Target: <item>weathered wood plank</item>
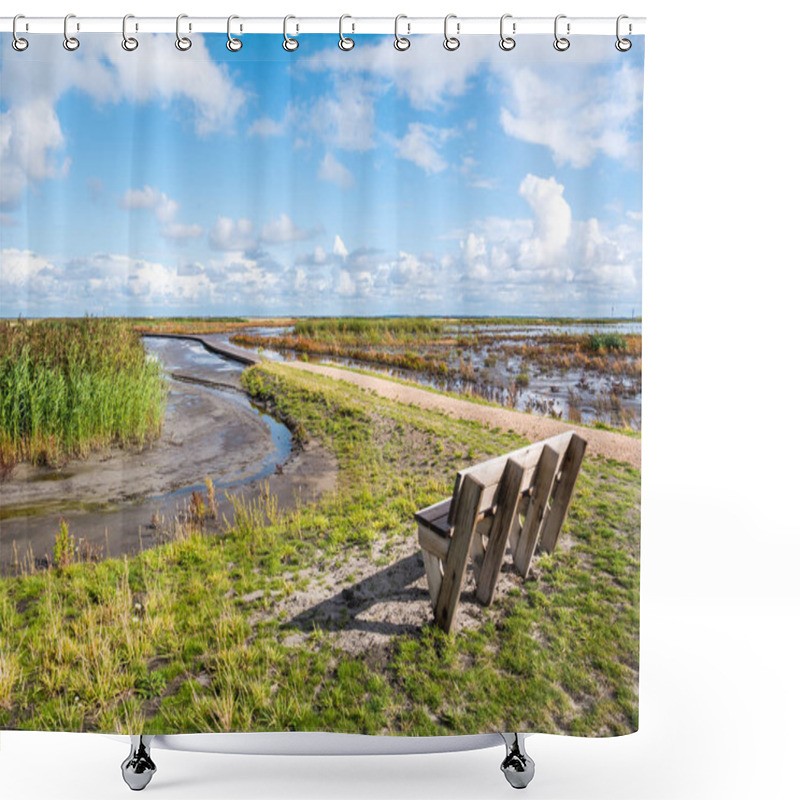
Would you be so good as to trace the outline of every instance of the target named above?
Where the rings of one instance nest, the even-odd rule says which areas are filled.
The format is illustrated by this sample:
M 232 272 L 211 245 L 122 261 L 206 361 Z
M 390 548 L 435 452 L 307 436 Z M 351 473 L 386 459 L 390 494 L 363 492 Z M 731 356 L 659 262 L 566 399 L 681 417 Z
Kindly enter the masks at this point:
M 478 508 L 484 488 L 483 484 L 472 476 L 466 476 L 461 486 L 456 503 L 453 534 L 444 568 L 443 580 L 436 605 L 434 618 L 436 623 L 445 633 L 449 633 L 454 625 L 473 535 L 477 524 Z
M 443 560 L 446 559 L 450 544 L 451 539 L 440 535 L 424 525 L 420 524 L 418 527 L 418 539 L 422 550 L 430 553 Z
M 513 550 L 513 560 L 516 568 L 523 578 L 527 577 L 535 549 L 539 538 L 549 499 L 551 495 L 560 457 L 558 453 L 545 444 L 537 466 L 532 486 L 532 492 L 527 502 L 527 507 L 524 524 L 517 543 Z
M 545 443 L 561 455 L 565 452 L 573 435 L 571 431 L 532 444 L 505 455 L 494 458 L 466 468 L 457 473 L 452 498 L 457 498 L 462 482 L 467 475 L 471 475 L 477 480 L 484 485 L 485 489 L 480 504 L 480 511 L 485 511 L 494 506 L 499 482 L 502 476 L 506 461 L 512 459 L 522 465 L 526 471 L 532 472 L 538 461 Z M 448 519 L 451 525 L 454 521 L 455 503 L 450 508 Z
M 416 521 L 428 524 L 443 517 L 448 517 L 452 498 L 451 497 L 417 511 L 414 516 Z
M 587 445 L 586 441 L 574 433 L 570 442 L 560 466 L 560 473 L 553 491 L 551 504 L 545 515 L 539 541 L 539 550 L 546 553 L 550 553 L 554 551 L 571 499 L 580 469 Z
M 443 579 L 443 568 L 442 561 L 434 554 L 423 549 L 422 553 L 428 584 L 431 603 L 435 610 L 437 603 Z
M 509 536 L 518 508 L 525 467 L 513 459 L 508 459 L 499 486 L 497 501 L 497 512 L 494 517 L 482 566 L 478 579 L 476 595 L 479 602 L 485 605 L 490 605 L 493 599 Z

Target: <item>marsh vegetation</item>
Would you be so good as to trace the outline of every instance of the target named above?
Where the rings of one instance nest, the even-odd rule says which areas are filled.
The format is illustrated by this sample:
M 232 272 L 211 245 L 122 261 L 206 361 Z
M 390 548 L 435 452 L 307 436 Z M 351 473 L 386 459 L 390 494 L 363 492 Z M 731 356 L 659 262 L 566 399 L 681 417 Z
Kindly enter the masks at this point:
M 514 449 L 525 442 L 516 435 L 370 395 L 350 385 L 273 363 L 247 371 L 245 386 L 291 426 L 298 438 L 312 437 L 334 452 L 341 468 L 338 490 L 318 501 L 281 513 L 267 494 L 238 506 L 221 535 L 208 525 L 216 501 L 210 490 L 193 500 L 194 512 L 171 527 L 162 545 L 126 559 L 70 563 L 0 581 L 0 728 L 170 733 L 198 731 L 319 730 L 422 735 L 517 729 L 592 735 L 627 733 L 637 728 L 639 502 L 639 472 L 631 466 L 595 457 L 585 462 L 558 552 L 538 559 L 533 577 L 525 582 L 509 574 L 502 598 L 449 638 L 430 625 L 420 568 L 420 583 L 403 587 L 393 601 L 422 609 L 418 625 L 387 625 L 380 643 L 358 652 L 344 646 L 348 632 L 363 637 L 363 602 L 371 603 L 356 564 L 370 564 L 371 572 L 397 569 L 398 553 L 417 552 L 413 511 L 451 493 L 453 472 L 468 462 Z M 334 573 L 350 577 L 332 590 L 346 598 L 339 615 L 296 613 L 301 598 Z M 62 552 L 73 532 L 60 532 Z
M 305 358 L 314 358 L 354 367 L 370 367 L 441 389 L 515 408 L 587 424 L 599 423 L 622 429 L 641 429 L 641 321 L 599 320 L 376 318 L 298 320 L 293 325 L 270 330 L 243 330 L 230 336 L 233 344 Z
M 72 457 L 83 456 L 94 449 L 111 445 L 141 445 L 158 436 L 165 408 L 165 384 L 158 364 L 148 357 L 138 335 L 127 321 L 113 319 L 87 318 L 76 320 L 0 321 L 0 466 L 7 470 L 22 460 L 53 465 Z

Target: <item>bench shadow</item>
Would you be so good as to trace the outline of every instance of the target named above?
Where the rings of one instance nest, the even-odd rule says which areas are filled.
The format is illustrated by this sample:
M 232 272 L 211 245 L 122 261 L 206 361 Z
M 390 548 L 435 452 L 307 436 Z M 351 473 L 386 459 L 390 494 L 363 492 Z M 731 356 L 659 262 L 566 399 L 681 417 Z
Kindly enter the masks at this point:
M 378 603 L 407 603 L 423 601 L 429 606 L 429 595 L 427 589 L 411 586 L 425 574 L 421 553 L 417 552 L 361 580 L 345 587 L 338 593 L 307 609 L 282 624 L 282 629 L 293 629 L 308 632 L 318 629 L 330 631 L 357 630 L 389 636 L 418 630 L 425 620 L 398 622 L 364 619 L 359 616 Z

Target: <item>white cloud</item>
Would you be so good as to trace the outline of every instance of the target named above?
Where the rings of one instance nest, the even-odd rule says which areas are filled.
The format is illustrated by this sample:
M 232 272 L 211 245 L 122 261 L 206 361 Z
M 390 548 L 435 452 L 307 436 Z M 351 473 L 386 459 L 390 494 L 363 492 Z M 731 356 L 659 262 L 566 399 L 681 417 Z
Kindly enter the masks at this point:
M 453 134 L 451 130 L 438 128 L 434 126 L 420 123 L 411 123 L 405 136 L 395 143 L 396 153 L 398 157 L 408 160 L 420 167 L 428 174 L 438 173 L 446 169 L 447 163 L 438 150 Z
M 596 313 L 610 302 L 638 304 L 641 288 L 641 236 L 638 228 L 625 223 L 609 229 L 594 218 L 583 221 L 573 221 L 572 211 L 564 195 L 564 187 L 553 178 L 543 178 L 528 174 L 520 181 L 519 192 L 531 209 L 531 218 L 518 219 L 486 218 L 476 222 L 460 233 L 459 253 L 442 257 L 439 265 L 456 293 L 453 298 L 469 306 L 486 308 L 487 293 L 498 302 L 506 302 L 518 309 L 521 297 L 526 299 L 522 313 L 585 313 Z
M 525 256 L 534 265 L 549 261 L 559 254 L 564 247 L 570 235 L 572 219 L 571 210 L 563 196 L 564 187 L 553 178 L 545 179 L 529 174 L 523 180 L 519 188 L 519 193 L 528 203 L 533 213 L 535 222 L 535 237 L 529 241 Z
M 334 240 L 333 250 L 333 254 L 342 258 L 348 258 L 348 251 L 342 240 L 337 233 Z
M 585 70 L 579 71 L 577 81 L 574 71 L 568 71 L 560 78 L 557 71 L 538 72 L 528 67 L 506 71 L 510 98 L 509 106 L 502 109 L 500 119 L 504 132 L 523 141 L 548 147 L 557 165 L 568 164 L 577 168 L 587 167 L 599 153 L 619 160 L 639 158 L 640 146 L 638 136 L 634 136 L 631 129 L 642 108 L 642 70 L 624 65 L 612 74 L 592 75 Z
M 161 228 L 161 235 L 165 238 L 176 241 L 201 237 L 205 231 L 201 225 L 195 224 L 171 223 Z
M 264 116 L 254 121 L 248 129 L 248 135 L 266 138 L 283 135 L 285 131 L 285 124 L 274 120 L 270 117 Z
M 236 220 L 223 216 L 219 216 L 209 234 L 209 244 L 212 249 L 223 251 L 242 251 L 254 249 L 258 242 L 256 227 L 252 220 L 244 218 Z
M 291 219 L 284 212 L 277 217 L 271 220 L 262 227 L 260 235 L 261 242 L 271 244 L 279 244 L 308 239 L 313 234 L 310 231 L 297 227 Z
M 295 132 L 299 134 L 307 131 L 316 134 L 326 147 L 363 152 L 374 147 L 374 132 L 375 118 L 373 89 L 367 83 L 351 77 L 345 85 L 335 84 L 333 93 L 317 98 L 311 103 L 299 103 L 291 105 L 287 111 L 287 116 L 292 122 Z
M 64 138 L 56 111 L 46 99 L 39 98 L 24 101 L 20 104 L 12 105 L 7 111 L 0 113 L 0 193 L 0 208 L 12 208 L 16 206 L 27 184 L 65 175 L 69 167 L 69 158 L 57 159 L 55 153 L 63 148 Z M 3 89 L 5 94 L 6 88 L 4 80 Z
M 412 107 L 425 110 L 437 108 L 447 99 L 462 95 L 467 89 L 470 79 L 483 68 L 482 59 L 483 53 L 494 54 L 487 42 L 470 42 L 472 47 L 446 53 L 441 46 L 441 36 L 414 36 L 414 54 L 400 53 L 380 42 L 373 45 L 360 44 L 345 58 L 332 49 L 320 50 L 302 64 L 304 68 L 320 72 L 333 73 L 362 74 L 374 81 L 376 91 L 391 82 L 399 92 L 407 97 Z
M 46 271 L 51 271 L 55 269 L 51 263 L 46 259 L 29 250 L 20 250 L 11 248 L 3 250 L 0 254 L 0 285 L 31 288 L 36 278 Z
M 316 231 L 298 227 L 287 214 L 283 213 L 265 223 L 259 230 L 252 219 L 244 218 L 236 220 L 219 215 L 215 224 L 209 233 L 209 245 L 213 250 L 238 252 L 255 251 L 260 244 L 286 244 L 311 238 Z
M 152 211 L 160 226 L 159 232 L 162 237 L 174 241 L 181 241 L 202 236 L 204 229 L 199 224 L 185 224 L 174 221 L 179 209 L 179 203 L 156 188 L 146 185 L 142 189 L 128 189 L 120 200 L 119 204 L 122 209 L 147 209 Z
M 134 53 L 125 52 L 112 37 L 100 37 L 89 46 L 67 54 L 56 36 L 38 39 L 36 58 L 4 59 L 2 63 L 3 92 L 6 109 L 0 116 L 0 170 L 3 176 L 0 191 L 0 206 L 11 209 L 17 205 L 27 185 L 66 174 L 69 158 L 55 158 L 65 143 L 56 109 L 59 99 L 70 91 L 82 91 L 100 105 L 160 102 L 166 112 L 193 118 L 195 129 L 201 135 L 229 127 L 245 102 L 245 93 L 235 85 L 226 66 L 212 59 L 203 37 L 194 35 L 192 51 L 179 54 L 168 35 L 137 34 L 141 47 Z
M 342 164 L 329 152 L 325 154 L 318 171 L 318 177 L 322 180 L 328 181 L 337 185 L 342 189 L 346 189 L 352 186 L 354 182 L 354 178 L 351 172 Z
M 124 209 L 152 209 L 159 223 L 167 223 L 173 221 L 177 213 L 179 206 L 177 202 L 158 190 L 147 185 L 140 189 L 128 189 L 120 200 L 120 207 Z

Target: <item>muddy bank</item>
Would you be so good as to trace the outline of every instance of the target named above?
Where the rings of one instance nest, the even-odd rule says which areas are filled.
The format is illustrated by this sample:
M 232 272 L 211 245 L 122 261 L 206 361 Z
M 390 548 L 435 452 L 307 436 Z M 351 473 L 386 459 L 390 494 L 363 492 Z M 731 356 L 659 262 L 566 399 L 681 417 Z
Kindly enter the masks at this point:
M 186 507 L 193 491 L 205 491 L 205 478 L 210 477 L 216 487 L 220 513 L 232 518 L 232 506 L 224 494 L 246 498 L 263 490 L 265 481 L 282 508 L 310 500 L 335 487 L 337 468 L 334 456 L 313 442 L 301 449 L 294 445 L 289 430 L 253 404 L 240 387 L 241 365 L 208 353 L 198 342 L 148 341 L 148 349 L 163 362 L 170 378 L 167 410 L 160 439 L 142 450 L 113 449 L 70 462 L 59 470 L 20 464 L 2 484 L 0 507 L 0 567 L 5 569 L 28 553 L 40 561 L 52 553 L 54 539 L 62 519 L 68 522 L 76 541 L 82 539 L 100 556 L 116 556 L 156 544 L 159 537 L 153 519 L 170 519 Z

